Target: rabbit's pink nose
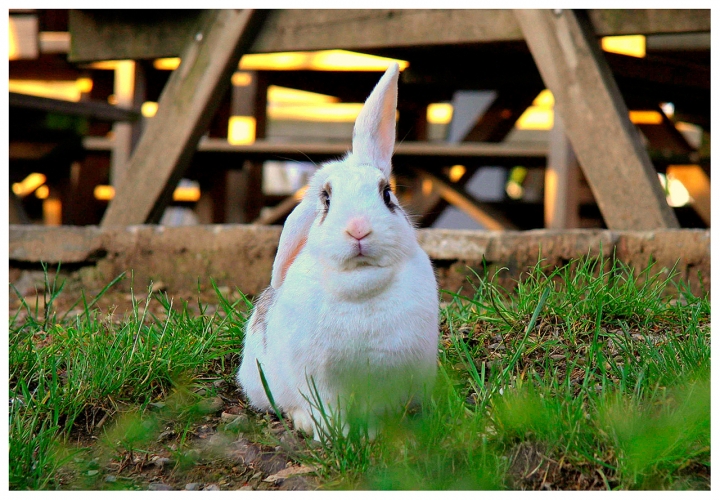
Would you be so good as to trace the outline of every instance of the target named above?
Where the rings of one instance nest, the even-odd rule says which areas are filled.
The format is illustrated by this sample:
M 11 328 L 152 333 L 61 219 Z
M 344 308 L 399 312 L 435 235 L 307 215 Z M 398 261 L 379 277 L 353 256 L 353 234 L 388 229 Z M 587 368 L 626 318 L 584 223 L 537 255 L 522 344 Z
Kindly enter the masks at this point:
M 348 221 L 346 228 L 346 232 L 351 236 L 357 240 L 361 240 L 371 233 L 372 229 L 371 229 L 369 221 L 364 217 L 354 217 Z

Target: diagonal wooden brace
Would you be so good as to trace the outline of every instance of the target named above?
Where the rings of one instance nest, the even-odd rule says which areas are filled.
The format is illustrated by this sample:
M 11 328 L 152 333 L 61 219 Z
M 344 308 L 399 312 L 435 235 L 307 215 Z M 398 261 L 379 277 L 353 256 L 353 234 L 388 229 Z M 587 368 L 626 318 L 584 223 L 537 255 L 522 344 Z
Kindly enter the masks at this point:
M 668 205 L 656 172 L 634 126 L 629 120 L 628 111 L 610 70 L 603 56 L 589 20 L 584 13 L 570 10 L 523 10 L 515 10 L 515 15 L 545 83 L 555 96 L 555 109 L 566 125 L 566 132 L 608 227 L 617 230 L 644 230 L 679 227 L 675 214 Z
M 182 55 L 181 64 L 172 74 L 159 100 L 157 114 L 149 122 L 131 158 L 125 175 L 101 223 L 102 227 L 132 225 L 158 221 L 171 198 L 175 186 L 186 170 L 200 138 L 205 131 L 242 56 L 250 46 L 260 27 L 267 11 L 241 10 L 213 10 L 205 12 L 197 30 Z

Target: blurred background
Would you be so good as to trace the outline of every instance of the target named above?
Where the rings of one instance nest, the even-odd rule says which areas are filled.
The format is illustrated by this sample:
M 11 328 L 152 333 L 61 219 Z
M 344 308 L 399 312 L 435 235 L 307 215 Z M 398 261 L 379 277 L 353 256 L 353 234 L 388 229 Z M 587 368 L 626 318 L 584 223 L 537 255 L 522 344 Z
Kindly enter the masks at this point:
M 302 11 L 301 25 L 331 32 L 315 51 L 283 31 L 283 18 L 270 18 L 262 30 L 288 35 L 272 43 L 260 41 L 252 47 L 276 45 L 284 50 L 244 54 L 218 101 L 209 124 L 158 221 L 165 225 L 225 223 L 281 224 L 301 197 L 305 183 L 321 161 L 339 156 L 349 147 L 353 123 L 363 102 L 391 60 L 400 63 L 397 147 L 393 188 L 421 227 L 474 229 L 607 228 L 591 188 L 571 154 L 559 183 L 566 189 L 558 194 L 557 172 L 548 167 L 552 150 L 554 142 L 554 97 L 544 84 L 522 34 L 498 35 L 507 11 L 484 11 L 483 22 L 496 26 L 494 33 L 459 34 L 448 28 L 430 40 L 421 36 L 438 21 L 425 11 L 403 11 L 394 15 L 413 17 L 420 40 L 374 42 L 367 26 L 388 21 L 388 11 L 336 12 Z M 112 200 L 143 132 L 158 112 L 158 102 L 172 72 L 181 64 L 180 56 L 200 11 L 9 10 L 9 130 L 10 224 L 98 225 Z M 659 21 L 643 32 L 598 36 L 600 45 L 667 198 L 682 228 L 710 227 L 710 10 L 693 13 L 665 30 Z M 343 36 L 354 41 L 340 46 L 326 46 Z M 436 11 L 433 16 L 462 14 Z

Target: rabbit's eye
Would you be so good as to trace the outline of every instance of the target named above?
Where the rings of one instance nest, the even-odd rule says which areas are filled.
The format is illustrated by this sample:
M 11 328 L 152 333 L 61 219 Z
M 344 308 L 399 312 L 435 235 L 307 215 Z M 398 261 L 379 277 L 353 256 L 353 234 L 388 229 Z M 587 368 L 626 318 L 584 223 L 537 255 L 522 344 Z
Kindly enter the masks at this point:
M 391 196 L 391 189 L 389 185 L 386 185 L 383 190 L 382 194 L 385 205 L 392 211 L 394 211 L 395 206 L 392 201 Z
M 324 189 L 321 193 L 321 200 L 323 203 L 324 207 L 326 211 L 329 209 L 330 203 L 330 195 L 328 191 Z

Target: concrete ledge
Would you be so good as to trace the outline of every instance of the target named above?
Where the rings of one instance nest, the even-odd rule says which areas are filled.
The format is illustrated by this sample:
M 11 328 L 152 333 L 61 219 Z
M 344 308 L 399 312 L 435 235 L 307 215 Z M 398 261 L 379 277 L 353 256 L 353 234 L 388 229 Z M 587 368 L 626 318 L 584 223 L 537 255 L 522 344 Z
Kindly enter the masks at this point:
M 40 269 L 40 263 L 61 264 L 88 289 L 101 287 L 124 271 L 133 271 L 136 289 L 151 281 L 162 281 L 168 291 L 194 290 L 199 284 L 206 289 L 212 276 L 218 284 L 237 288 L 252 296 L 268 285 L 281 228 L 277 226 L 213 225 L 179 227 L 135 226 L 119 229 L 101 229 L 97 227 L 52 227 L 11 225 L 9 247 L 11 281 L 19 280 L 22 269 Z M 435 263 L 440 287 L 469 294 L 473 291 L 466 278 L 472 275 L 468 267 L 482 275 L 484 257 L 491 273 L 500 268 L 508 268 L 501 275 L 501 284 L 507 287 L 541 257 L 548 266 L 556 266 L 583 255 L 615 257 L 641 271 L 651 259 L 657 262 L 656 272 L 675 266 L 681 277 L 689 282 L 694 292 L 710 291 L 710 230 L 662 230 L 642 232 L 597 230 L 472 231 L 424 229 L 418 231 L 419 241 Z

